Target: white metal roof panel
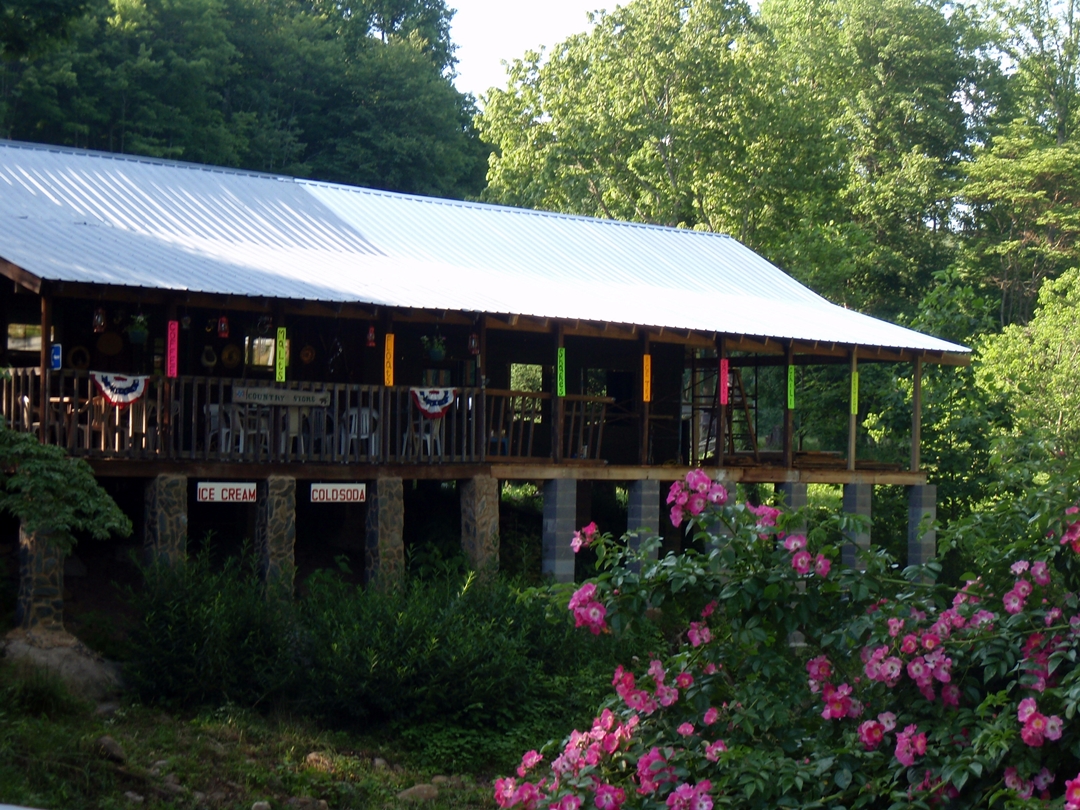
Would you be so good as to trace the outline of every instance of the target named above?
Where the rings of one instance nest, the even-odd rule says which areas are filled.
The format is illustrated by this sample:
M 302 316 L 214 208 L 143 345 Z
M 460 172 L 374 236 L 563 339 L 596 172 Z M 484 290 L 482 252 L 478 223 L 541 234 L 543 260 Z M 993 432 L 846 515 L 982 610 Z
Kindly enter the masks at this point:
M 830 304 L 730 236 L 406 195 L 193 165 L 0 141 L 0 256 L 40 278 L 230 294 L 577 319 L 769 337 L 948 352 L 967 349 Z

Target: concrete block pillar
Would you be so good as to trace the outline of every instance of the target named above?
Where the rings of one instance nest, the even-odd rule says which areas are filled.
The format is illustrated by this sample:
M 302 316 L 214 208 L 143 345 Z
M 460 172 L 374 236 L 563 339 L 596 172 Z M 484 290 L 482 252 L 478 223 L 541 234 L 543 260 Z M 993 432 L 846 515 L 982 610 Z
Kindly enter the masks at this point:
M 19 535 L 19 555 L 20 577 L 16 619 L 18 628 L 25 631 L 46 632 L 63 632 L 63 554 L 49 540 L 48 534 L 43 532 L 29 533 L 20 524 Z
M 281 582 L 291 590 L 295 571 L 296 513 L 296 479 L 288 476 L 272 476 L 258 484 L 256 506 L 256 549 L 260 559 L 263 576 L 267 582 Z
M 924 518 L 928 517 L 930 521 L 936 520 L 936 485 L 917 485 L 909 488 L 908 557 L 908 565 L 917 565 L 926 563 L 936 555 L 936 531 L 932 528 L 920 532 L 920 527 Z
M 575 571 L 574 566 L 575 556 L 570 544 L 576 527 L 576 500 L 577 490 L 576 481 L 569 479 L 556 479 L 545 482 L 543 493 L 542 569 L 543 575 L 552 577 L 559 582 L 574 582 Z
M 653 480 L 639 480 L 631 483 L 628 492 L 628 539 L 632 548 L 637 548 L 643 538 L 659 534 L 660 528 L 660 482 Z
M 368 486 L 367 502 L 368 506 L 366 526 L 365 583 L 380 582 L 391 583 L 401 578 L 404 572 L 404 546 L 403 541 L 404 509 L 403 483 L 401 478 L 384 477 L 378 479 Z
M 843 495 L 842 508 L 845 513 L 871 517 L 873 486 L 869 484 L 844 484 L 843 489 Z M 871 542 L 870 529 L 865 531 L 857 531 L 845 532 L 846 543 L 842 549 L 842 561 L 845 566 L 856 567 L 856 553 L 858 549 L 869 549 Z
M 144 502 L 144 556 L 147 563 L 162 562 L 172 566 L 186 560 L 186 552 L 188 528 L 188 478 L 182 475 L 159 475 L 146 484 Z
M 460 498 L 461 520 L 461 545 L 473 569 L 479 571 L 494 571 L 498 569 L 499 557 L 499 518 L 500 490 L 498 480 L 491 476 L 479 476 L 458 482 Z
M 776 485 L 776 491 L 782 495 L 784 503 L 789 509 L 794 510 L 804 508 L 808 502 L 808 485 L 804 483 L 790 482 L 787 482 Z

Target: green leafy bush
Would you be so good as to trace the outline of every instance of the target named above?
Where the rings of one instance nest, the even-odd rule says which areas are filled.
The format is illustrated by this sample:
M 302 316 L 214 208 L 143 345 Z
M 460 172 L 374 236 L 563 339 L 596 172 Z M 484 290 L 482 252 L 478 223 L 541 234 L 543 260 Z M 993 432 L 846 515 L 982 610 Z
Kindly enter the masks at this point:
M 306 581 L 306 597 L 294 603 L 283 594 L 268 595 L 250 557 L 228 559 L 216 569 L 206 548 L 184 565 L 147 567 L 144 587 L 130 597 L 139 622 L 131 637 L 127 677 L 145 700 L 183 706 L 282 702 L 338 725 L 388 728 L 423 761 L 464 770 L 506 763 L 525 740 L 556 734 L 566 725 L 587 716 L 604 691 L 612 667 L 644 649 L 652 637 L 648 631 L 623 640 L 582 638 L 565 612 L 571 589 L 561 585 L 520 591 L 500 577 L 458 576 L 449 568 L 440 579 L 407 579 L 400 586 L 362 589 L 348 583 L 332 571 L 319 571 Z
M 144 586 L 130 594 L 131 605 L 138 620 L 130 636 L 130 653 L 125 672 L 128 681 L 144 699 L 172 705 L 220 704 L 229 701 L 251 706 L 282 693 L 294 679 L 292 653 L 295 643 L 296 625 L 289 600 L 268 594 L 250 555 L 228 558 L 220 569 L 213 568 L 208 543 L 184 565 L 153 564 L 143 568 Z

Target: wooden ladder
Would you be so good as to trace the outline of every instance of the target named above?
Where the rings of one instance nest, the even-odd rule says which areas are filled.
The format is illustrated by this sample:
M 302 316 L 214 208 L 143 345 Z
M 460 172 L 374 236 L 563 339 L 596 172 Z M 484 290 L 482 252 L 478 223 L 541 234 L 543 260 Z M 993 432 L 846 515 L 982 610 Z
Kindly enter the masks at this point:
M 756 462 L 760 462 L 758 443 L 754 426 L 751 404 L 747 397 L 740 368 L 729 368 L 730 379 L 729 390 L 729 401 L 726 411 L 728 452 L 734 455 L 737 451 L 737 441 L 743 450 L 750 449 Z

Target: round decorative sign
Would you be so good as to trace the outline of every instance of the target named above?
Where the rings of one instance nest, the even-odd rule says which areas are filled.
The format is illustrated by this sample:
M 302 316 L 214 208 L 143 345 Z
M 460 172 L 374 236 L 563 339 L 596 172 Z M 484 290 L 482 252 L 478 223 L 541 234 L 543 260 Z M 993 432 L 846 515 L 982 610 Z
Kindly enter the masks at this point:
M 237 367 L 240 363 L 242 359 L 242 353 L 239 347 L 234 344 L 228 344 L 223 349 L 221 353 L 221 362 L 224 367 L 230 369 Z

